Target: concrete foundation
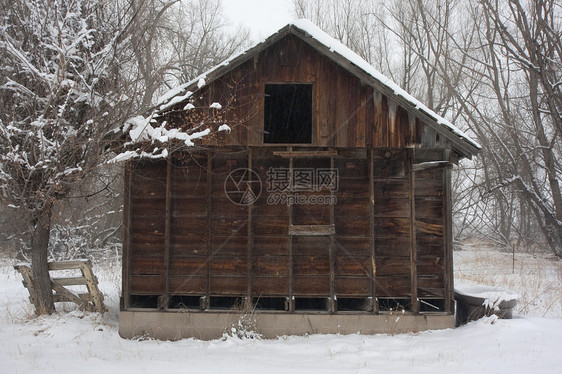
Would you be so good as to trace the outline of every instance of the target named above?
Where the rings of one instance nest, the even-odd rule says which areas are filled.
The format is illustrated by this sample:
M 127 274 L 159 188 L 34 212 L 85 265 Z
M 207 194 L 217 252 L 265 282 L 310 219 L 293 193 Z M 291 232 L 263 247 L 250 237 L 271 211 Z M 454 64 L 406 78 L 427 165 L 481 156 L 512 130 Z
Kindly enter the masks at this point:
M 287 335 L 324 334 L 371 334 L 384 333 L 389 334 L 424 331 L 422 330 L 453 328 L 455 324 L 455 316 L 448 314 L 427 314 L 413 315 L 397 313 L 371 314 L 270 313 L 263 312 L 244 317 L 251 320 L 255 331 L 265 338 L 274 338 Z M 119 332 L 121 337 L 129 339 L 144 336 L 162 340 L 177 340 L 185 338 L 195 338 L 205 340 L 220 338 L 225 331 L 237 326 L 241 316 L 231 312 L 210 312 L 188 311 L 168 312 L 139 310 L 137 311 L 120 311 Z

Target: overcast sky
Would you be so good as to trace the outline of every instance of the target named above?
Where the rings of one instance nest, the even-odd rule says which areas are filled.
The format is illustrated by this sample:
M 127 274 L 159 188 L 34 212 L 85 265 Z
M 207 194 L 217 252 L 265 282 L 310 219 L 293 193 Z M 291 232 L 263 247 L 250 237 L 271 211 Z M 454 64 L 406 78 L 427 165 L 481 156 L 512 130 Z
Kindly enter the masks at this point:
M 293 20 L 291 13 L 292 7 L 292 0 L 222 0 L 225 13 L 232 21 L 234 25 L 242 24 L 250 28 L 253 40 L 258 40 L 266 37 L 272 34 Z

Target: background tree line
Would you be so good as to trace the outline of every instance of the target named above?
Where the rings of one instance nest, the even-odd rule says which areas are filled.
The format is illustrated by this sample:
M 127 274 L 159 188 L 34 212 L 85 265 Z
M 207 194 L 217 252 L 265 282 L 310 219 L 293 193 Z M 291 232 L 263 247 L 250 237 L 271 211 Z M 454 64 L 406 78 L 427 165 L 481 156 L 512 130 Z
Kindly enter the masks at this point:
M 38 313 L 51 313 L 54 309 L 48 286 L 46 265 L 48 256 L 69 257 L 90 255 L 93 250 L 119 250 L 121 194 L 119 165 L 107 165 L 113 130 L 131 116 L 145 111 L 157 102 L 158 96 L 179 83 L 186 82 L 248 45 L 249 30 L 227 28 L 228 19 L 219 0 L 55 0 L 51 1 L 9 0 L 0 11 L 0 241 L 13 243 L 14 251 L 31 259 L 35 278 L 44 280 Z M 484 148 L 475 160 L 463 162 L 455 177 L 454 229 L 457 240 L 472 236 L 484 236 L 510 248 L 547 249 L 562 258 L 562 194 L 560 190 L 562 110 L 562 8 L 557 0 L 393 0 L 293 0 L 294 16 L 309 19 L 349 47 L 427 105 L 463 129 L 470 130 Z
M 297 15 L 314 21 L 434 110 L 465 130 L 469 129 L 483 147 L 481 154 L 474 161 L 466 161 L 458 168 L 454 185 L 456 193 L 454 212 L 455 237 L 484 236 L 508 248 L 547 249 L 562 258 L 562 196 L 560 191 L 562 102 L 562 4 L 554 0 L 398 0 L 387 2 L 376 0 L 341 0 L 325 1 L 293 0 Z

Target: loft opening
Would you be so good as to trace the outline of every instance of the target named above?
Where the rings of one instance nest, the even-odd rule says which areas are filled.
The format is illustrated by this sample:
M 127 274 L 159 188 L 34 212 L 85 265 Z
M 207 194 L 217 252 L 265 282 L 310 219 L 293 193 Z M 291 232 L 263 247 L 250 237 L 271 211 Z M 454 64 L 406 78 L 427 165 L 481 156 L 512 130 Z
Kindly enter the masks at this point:
M 295 143 L 300 144 L 308 144 L 312 143 L 312 84 L 265 84 L 264 131 L 264 143 L 285 144 Z

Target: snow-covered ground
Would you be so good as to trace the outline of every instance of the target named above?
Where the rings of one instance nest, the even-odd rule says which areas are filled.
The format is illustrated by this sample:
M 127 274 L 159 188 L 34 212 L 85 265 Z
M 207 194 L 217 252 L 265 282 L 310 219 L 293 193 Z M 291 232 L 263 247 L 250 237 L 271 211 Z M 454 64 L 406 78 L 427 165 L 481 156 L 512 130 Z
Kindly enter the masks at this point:
M 513 320 L 498 320 L 494 317 L 486 318 L 455 329 L 396 335 L 317 335 L 301 337 L 283 337 L 273 340 L 243 340 L 231 337 L 207 342 L 190 339 L 174 342 L 147 340 L 123 340 L 118 335 L 118 304 L 120 268 L 118 263 L 96 266 L 95 270 L 110 310 L 103 315 L 82 312 L 70 305 L 62 307 L 60 312 L 52 316 L 33 318 L 26 291 L 21 284 L 21 276 L 13 270 L 11 261 L 0 259 L 0 373 L 156 373 L 339 373 L 408 372 L 431 373 L 447 372 L 464 373 L 558 373 L 562 364 L 560 345 L 562 341 L 562 262 L 523 254 L 517 256 L 515 274 L 511 274 L 511 257 L 495 252 L 469 249 L 455 253 L 456 281 L 468 284 L 483 283 L 512 289 L 522 297 Z

